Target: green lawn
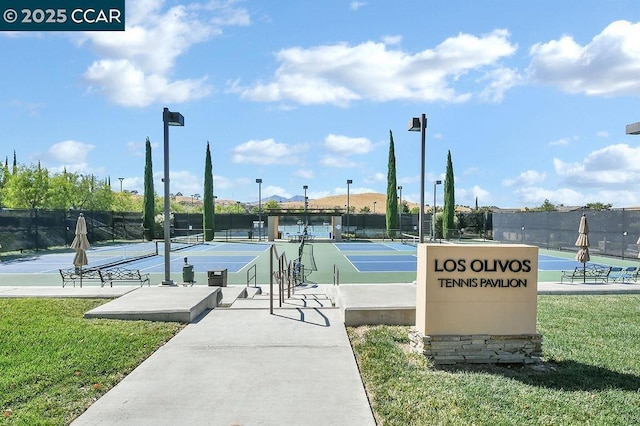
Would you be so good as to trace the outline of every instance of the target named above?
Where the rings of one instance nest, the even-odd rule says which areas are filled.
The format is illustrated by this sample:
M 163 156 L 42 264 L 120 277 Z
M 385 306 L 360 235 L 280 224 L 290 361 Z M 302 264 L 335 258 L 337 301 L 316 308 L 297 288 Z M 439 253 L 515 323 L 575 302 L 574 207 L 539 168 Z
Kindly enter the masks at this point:
M 434 367 L 423 356 L 409 352 L 408 327 L 357 327 L 348 330 L 365 385 L 379 425 L 585 425 L 628 425 L 640 423 L 640 295 L 617 295 L 613 296 L 539 296 L 538 330 L 544 337 L 544 362 L 537 366 L 482 366 Z
M 1 424 L 31 425 L 42 424 L 60 425 L 68 424 L 98 398 L 112 387 L 182 328 L 182 324 L 139 321 L 93 320 L 82 319 L 83 313 L 103 303 L 104 300 L 70 299 L 0 299 L 0 409 L 3 415 L 0 419 Z
M 640 423 L 640 295 L 618 295 L 614 296 L 539 296 L 538 330 L 544 337 L 544 363 L 536 368 L 529 366 L 499 366 L 433 367 L 421 356 L 408 351 L 408 327 L 357 327 L 348 330 L 367 390 L 378 422 L 385 425 L 555 425 L 559 424 L 628 425 Z M 181 324 L 138 321 L 84 320 L 82 314 L 105 300 L 68 299 L 0 299 L 0 409 L 4 414 L 0 419 L 1 424 L 67 424 L 182 328 Z

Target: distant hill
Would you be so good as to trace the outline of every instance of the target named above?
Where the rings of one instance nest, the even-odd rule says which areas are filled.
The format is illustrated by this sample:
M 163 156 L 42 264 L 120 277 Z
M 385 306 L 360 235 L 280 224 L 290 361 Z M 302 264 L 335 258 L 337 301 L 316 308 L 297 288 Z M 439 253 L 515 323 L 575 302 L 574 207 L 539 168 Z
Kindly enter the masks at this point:
M 355 207 L 356 212 L 365 207 L 369 208 L 371 213 L 382 214 L 386 213 L 386 194 L 376 193 L 364 193 L 360 194 L 349 194 L 349 205 Z M 310 209 L 317 208 L 331 209 L 336 207 L 344 209 L 347 204 L 347 194 L 324 197 L 317 199 L 310 199 L 308 205 Z M 298 201 L 281 202 L 282 208 L 293 208 L 304 207 L 304 196 Z M 407 204 L 409 208 L 418 207 L 417 203 L 408 203 Z

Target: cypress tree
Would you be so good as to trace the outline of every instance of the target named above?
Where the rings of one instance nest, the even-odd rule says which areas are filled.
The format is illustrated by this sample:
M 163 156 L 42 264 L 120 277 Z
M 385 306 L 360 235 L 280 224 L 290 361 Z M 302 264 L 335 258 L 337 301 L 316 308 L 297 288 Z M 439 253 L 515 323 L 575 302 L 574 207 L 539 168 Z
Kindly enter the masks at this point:
M 205 161 L 204 183 L 203 206 L 203 221 L 205 242 L 213 240 L 214 234 L 214 212 L 213 183 L 212 163 L 209 142 L 207 142 Z
M 448 238 L 449 234 L 449 231 L 454 229 L 455 205 L 454 180 L 454 175 L 450 151 L 448 151 L 446 171 L 444 186 L 444 195 L 443 220 L 442 225 L 444 238 Z
M 153 239 L 155 232 L 155 195 L 153 181 L 152 161 L 151 150 L 151 144 L 149 139 L 147 136 L 146 143 L 146 155 L 144 175 L 144 192 L 143 215 L 143 221 L 144 235 L 145 239 L 149 241 Z
M 393 236 L 398 227 L 398 201 L 397 190 L 396 167 L 393 136 L 390 129 L 390 139 L 388 165 L 387 187 L 386 210 L 386 226 L 389 236 Z

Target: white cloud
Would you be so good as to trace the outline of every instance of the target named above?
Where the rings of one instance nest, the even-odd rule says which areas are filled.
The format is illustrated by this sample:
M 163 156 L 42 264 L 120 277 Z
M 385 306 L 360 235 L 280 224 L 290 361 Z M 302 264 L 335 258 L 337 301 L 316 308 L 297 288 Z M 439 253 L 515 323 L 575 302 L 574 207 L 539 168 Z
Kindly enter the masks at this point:
M 206 77 L 196 80 L 182 80 L 170 81 L 161 74 L 146 73 L 132 62 L 125 60 L 101 60 L 92 64 L 84 75 L 86 80 L 95 86 L 89 87 L 89 92 L 104 93 L 112 102 L 129 107 L 144 107 L 158 101 L 173 103 L 180 103 L 195 99 L 199 99 L 207 96 L 211 93 L 212 87 L 206 85 Z
M 485 206 L 491 204 L 491 198 L 490 193 L 486 190 L 477 185 L 475 185 L 468 189 L 464 188 L 456 188 L 455 192 L 457 203 L 463 205 L 467 205 L 471 207 L 475 207 L 476 198 L 477 198 L 479 206 Z
M 570 139 L 568 138 L 560 138 L 562 139 L 555 140 L 548 143 L 548 146 L 565 146 L 569 145 L 570 141 Z
M 84 32 L 75 41 L 82 46 L 88 42 L 101 58 L 93 62 L 84 74 L 90 93 L 102 93 L 114 103 L 130 107 L 144 107 L 156 102 L 179 103 L 208 96 L 212 90 L 205 76 L 193 78 L 173 79 L 172 73 L 178 58 L 186 53 L 191 46 L 221 33 L 220 27 L 224 25 L 247 25 L 250 21 L 245 10 L 233 6 L 233 1 L 211 2 L 205 7 L 188 7 L 179 5 L 162 12 L 163 1 L 138 0 L 127 2 L 126 17 L 126 32 Z M 214 14 L 207 23 L 197 12 L 203 11 Z
M 308 146 L 303 144 L 297 145 L 289 145 L 277 142 L 272 139 L 264 140 L 251 140 L 235 147 L 232 151 L 232 162 L 242 164 L 271 164 L 282 163 L 284 159 L 289 158 L 293 155 L 308 150 Z
M 616 21 L 609 25 L 588 44 L 581 46 L 570 35 L 564 35 L 558 40 L 535 44 L 530 50 L 531 60 L 528 71 L 532 80 L 543 84 L 552 85 L 567 93 L 600 96 L 640 96 L 640 42 L 640 22 Z
M 557 158 L 553 160 L 555 171 L 568 185 L 585 187 L 618 186 L 625 185 L 630 189 L 636 186 L 640 176 L 640 147 L 631 147 L 625 144 L 617 144 L 605 147 L 591 153 L 580 162 L 565 162 Z
M 364 99 L 380 102 L 399 100 L 408 100 L 426 102 L 442 101 L 447 102 L 465 102 L 472 97 L 472 93 L 460 93 L 452 86 L 461 76 L 477 71 L 488 76 L 491 81 L 483 96 L 498 101 L 506 89 L 517 82 L 516 74 L 501 67 L 497 61 L 513 54 L 518 47 L 508 41 L 509 33 L 504 30 L 495 30 L 489 34 L 478 36 L 462 33 L 447 39 L 433 49 L 427 49 L 413 54 L 397 49 L 390 49 L 388 44 L 369 41 L 354 46 L 344 43 L 307 48 L 295 47 L 284 49 L 276 53 L 276 58 L 280 64 L 271 82 L 257 83 L 251 87 L 242 87 L 236 82 L 230 90 L 239 92 L 243 98 L 264 102 L 291 101 L 302 104 L 330 104 L 345 106 L 354 101 Z
M 269 185 L 264 187 L 262 193 L 263 199 L 267 197 L 275 195 L 280 196 L 285 198 L 289 198 L 292 197 L 291 193 L 283 188 L 278 186 Z
M 355 138 L 339 135 L 330 134 L 325 138 L 324 145 L 328 151 L 343 155 L 362 154 L 366 154 L 372 150 L 372 143 L 366 138 Z
M 489 102 L 498 103 L 504 99 L 504 94 L 510 89 L 517 85 L 522 84 L 523 80 L 522 76 L 515 70 L 502 67 L 500 67 L 489 71 L 483 78 L 478 81 L 489 81 L 489 83 L 481 92 L 479 96 L 482 100 Z
M 397 35 L 389 36 L 391 35 L 387 36 L 384 36 L 382 39 L 385 45 L 389 46 L 391 45 L 395 45 L 399 44 L 402 40 L 402 36 L 401 35 Z
M 528 170 L 519 174 L 516 178 L 506 179 L 502 180 L 502 185 L 507 187 L 518 186 L 530 186 L 536 183 L 543 182 L 546 178 L 546 174 L 538 172 L 534 170 Z
M 48 150 L 46 156 L 39 155 L 36 157 L 43 157 L 37 161 L 42 161 L 43 164 L 47 164 L 47 169 L 52 173 L 61 173 L 65 171 L 86 174 L 104 174 L 104 169 L 90 166 L 87 160 L 90 152 L 95 149 L 94 145 L 71 140 L 67 140 L 52 145 Z
M 192 172 L 183 170 L 171 170 L 169 174 L 170 178 L 170 193 L 175 194 L 179 192 L 185 196 L 189 196 L 192 194 L 201 194 L 202 188 L 202 178 L 193 174 Z M 162 180 L 164 176 L 164 172 L 154 172 L 154 189 L 159 193 L 163 193 L 164 184 Z
M 515 191 L 521 203 L 527 206 L 540 206 L 545 200 L 549 200 L 552 204 L 561 204 L 571 206 L 581 206 L 586 204 L 584 194 L 572 189 L 562 188 L 553 190 L 536 187 L 525 187 Z
M 313 171 L 309 169 L 297 169 L 293 174 L 294 176 L 299 177 L 305 179 L 312 179 L 316 176 L 315 175 Z
M 357 10 L 362 7 L 366 5 L 367 5 L 367 3 L 362 1 L 351 1 L 350 4 L 350 8 L 353 10 Z
M 387 179 L 387 174 L 379 172 L 378 172 L 373 175 L 366 178 L 365 182 L 368 183 L 385 183 L 386 185 Z
M 144 141 L 133 141 L 127 143 L 127 149 L 130 154 L 137 157 L 144 157 L 146 153 L 146 140 Z M 158 142 L 151 142 L 152 152 L 160 146 Z
M 604 138 L 609 138 L 610 135 L 609 134 L 607 131 L 598 131 L 596 134 L 597 137 Z
M 51 146 L 48 151 L 48 158 L 60 163 L 68 165 L 82 163 L 86 163 L 89 152 L 96 148 L 94 145 L 84 143 L 72 140 L 68 140 L 59 142 Z

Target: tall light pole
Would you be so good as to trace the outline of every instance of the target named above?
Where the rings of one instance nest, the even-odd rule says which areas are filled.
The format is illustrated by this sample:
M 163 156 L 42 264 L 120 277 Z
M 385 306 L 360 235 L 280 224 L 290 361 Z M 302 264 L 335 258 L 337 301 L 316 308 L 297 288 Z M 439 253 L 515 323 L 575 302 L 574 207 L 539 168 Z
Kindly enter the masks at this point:
M 212 237 L 215 238 L 215 201 L 218 197 L 215 195 L 213 195 L 212 212 L 213 220 L 212 233 Z
M 164 273 L 164 279 L 161 285 L 175 285 L 170 276 L 170 191 L 169 168 L 169 126 L 184 126 L 184 117 L 178 112 L 170 112 L 166 106 L 163 110 L 164 138 L 164 176 L 163 180 L 164 186 Z
M 261 191 L 262 179 L 257 177 L 256 182 L 257 184 L 258 182 L 259 190 L 259 218 L 259 222 L 258 226 L 259 234 L 259 241 L 261 241 L 262 233 L 261 235 L 262 223 L 262 214 L 261 195 Z
M 350 224 L 349 225 L 350 219 L 350 202 L 349 197 L 350 185 L 354 182 L 350 179 L 346 180 L 347 186 L 347 232 L 349 232 L 349 228 Z M 350 236 L 349 239 L 350 241 Z
M 308 223 L 308 219 L 307 212 L 308 202 L 307 193 L 308 185 L 303 185 L 304 195 L 304 209 L 305 225 L 304 232 L 305 230 L 305 235 L 306 235 Z
M 126 178 L 122 177 L 117 178 L 119 179 L 120 183 L 120 192 L 124 191 L 123 190 L 123 180 Z
M 373 213 L 375 216 L 376 212 L 376 207 L 377 201 L 373 201 Z
M 426 114 L 422 114 L 420 118 L 415 117 L 410 120 L 408 131 L 421 131 L 421 161 L 420 184 L 420 199 L 419 222 L 419 242 L 424 243 L 424 210 L 425 204 L 424 200 L 425 186 L 425 160 L 427 119 Z
M 397 188 L 399 192 L 399 206 L 400 204 L 399 211 L 399 222 L 398 226 L 401 234 L 402 232 L 402 186 L 397 186 Z
M 435 180 L 434 183 L 433 195 L 434 197 L 433 205 L 432 218 L 432 241 L 434 241 L 435 243 L 436 237 L 436 186 L 443 183 L 442 182 L 441 180 Z

